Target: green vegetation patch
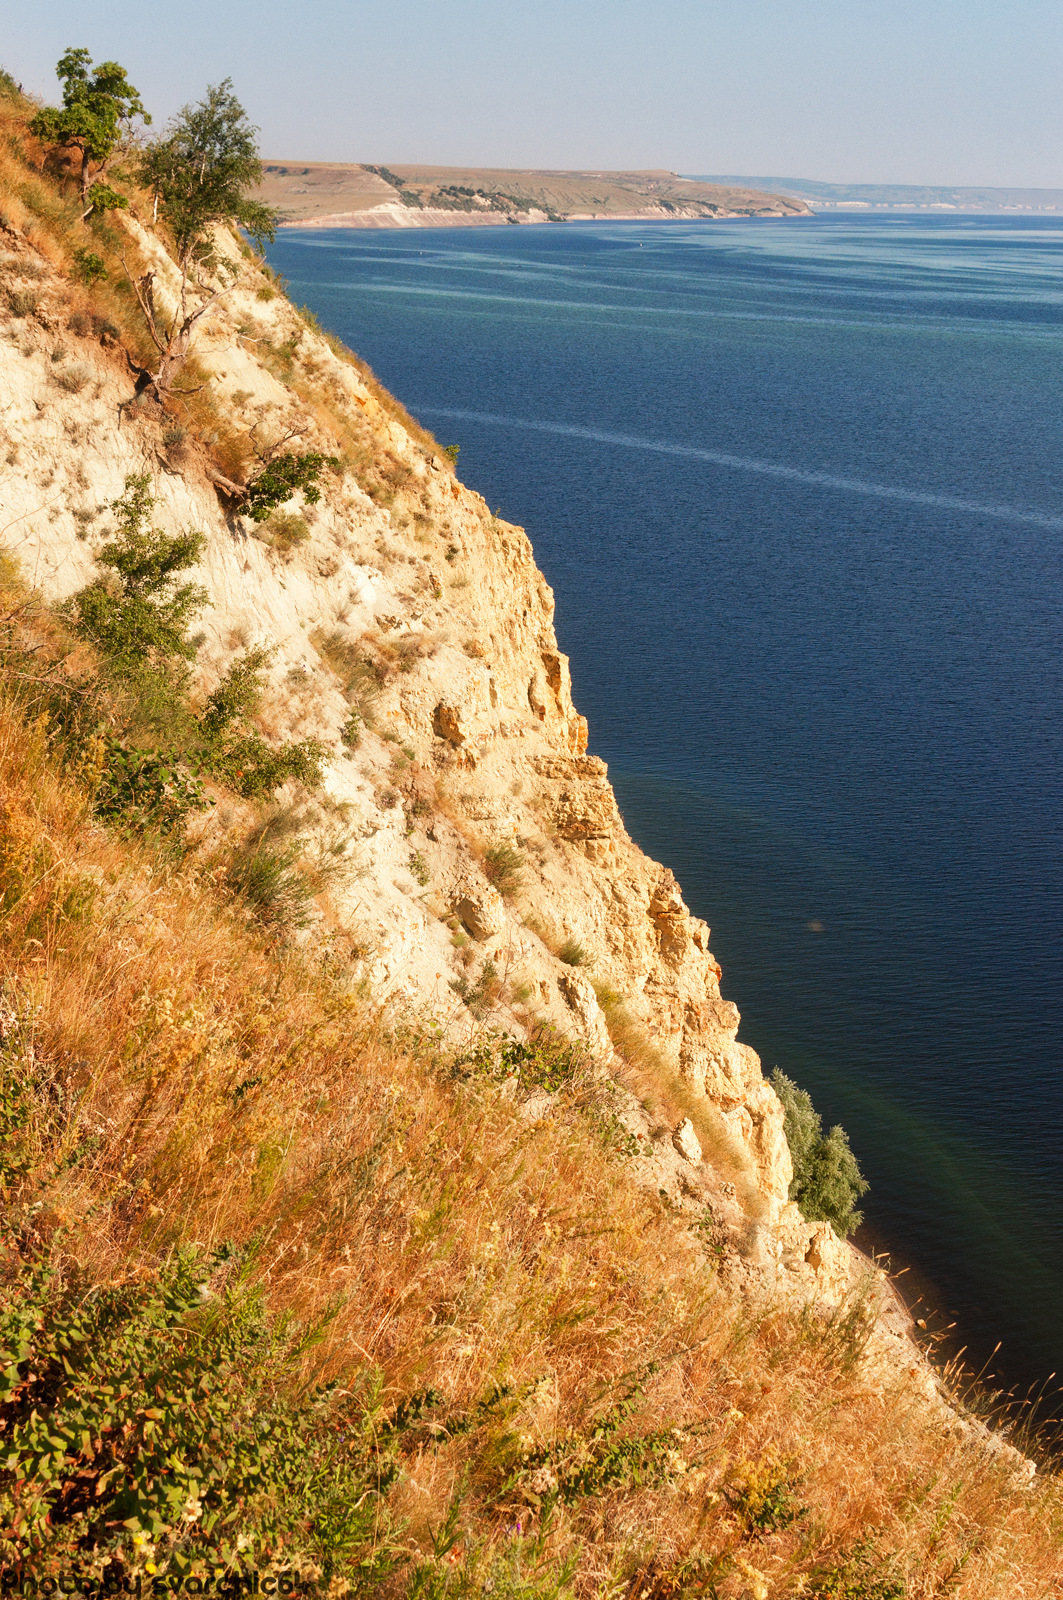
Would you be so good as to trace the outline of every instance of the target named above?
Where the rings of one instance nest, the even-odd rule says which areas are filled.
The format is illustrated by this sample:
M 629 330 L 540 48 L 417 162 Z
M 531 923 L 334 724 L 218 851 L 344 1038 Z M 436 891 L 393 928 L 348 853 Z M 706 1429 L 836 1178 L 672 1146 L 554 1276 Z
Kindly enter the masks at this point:
M 771 1083 L 783 1106 L 785 1117 L 785 1132 L 795 1170 L 788 1194 L 808 1220 L 828 1220 L 843 1239 L 864 1220 L 855 1203 L 868 1189 L 843 1127 L 835 1126 L 824 1136 L 821 1117 L 815 1110 L 809 1095 L 776 1067 L 771 1076 Z
M 192 531 L 169 536 L 150 524 L 153 503 L 147 474 L 129 476 L 122 496 L 112 504 L 117 526 L 96 557 L 106 572 L 67 603 L 66 613 L 76 631 L 99 650 L 110 685 L 124 701 L 123 728 L 90 728 L 91 749 L 86 771 L 94 767 L 97 813 L 143 831 L 176 836 L 191 813 L 208 803 L 200 779 L 208 773 L 248 798 L 264 798 L 292 778 L 312 788 L 320 782 L 324 747 L 314 738 L 272 747 L 253 724 L 272 652 L 259 645 L 235 659 L 198 716 L 191 708 L 191 663 L 197 651 L 186 630 L 207 599 L 204 589 L 180 577 L 201 555 L 206 537 Z M 56 706 L 57 719 L 69 735 L 85 734 L 83 707 Z
M 142 1576 L 286 1575 L 297 1580 L 341 1574 L 361 1593 L 383 1580 L 401 1558 L 383 1499 L 398 1472 L 395 1430 L 383 1429 L 372 1380 L 352 1389 L 300 1385 L 300 1349 L 295 1330 L 267 1317 L 259 1297 L 237 1282 L 214 1292 L 211 1279 L 233 1277 L 224 1251 L 207 1258 L 179 1253 L 159 1271 L 105 1286 L 62 1279 L 43 1267 L 28 1264 L 6 1285 L 0 1326 L 0 1560 L 5 1570 L 38 1579 L 54 1576 L 121 1585 Z

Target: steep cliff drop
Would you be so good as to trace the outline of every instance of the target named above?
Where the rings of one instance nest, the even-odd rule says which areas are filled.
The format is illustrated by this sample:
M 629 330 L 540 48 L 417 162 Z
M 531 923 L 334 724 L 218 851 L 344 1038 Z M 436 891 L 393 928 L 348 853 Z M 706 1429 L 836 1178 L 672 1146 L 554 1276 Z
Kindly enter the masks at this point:
M 584 1044 L 598 1072 L 617 1081 L 619 1117 L 638 1149 L 631 1176 L 706 1226 L 702 1236 L 736 1294 L 839 1308 L 869 1286 L 880 1309 L 868 1360 L 881 1376 L 910 1367 L 929 1398 L 940 1384 L 915 1355 L 902 1311 L 881 1274 L 822 1223 L 805 1221 L 787 1197 L 792 1173 L 780 1105 L 753 1050 L 738 1041 L 739 1017 L 709 947 L 709 927 L 689 913 L 672 873 L 644 855 L 626 833 L 603 762 L 587 752 L 587 725 L 574 707 L 567 661 L 553 633 L 553 598 L 524 535 L 458 481 L 447 458 L 353 359 L 289 304 L 236 236 L 219 229 L 208 289 L 220 298 L 200 325 L 195 357 L 216 425 L 195 431 L 134 394 L 129 364 L 114 330 L 93 321 L 65 276 L 20 228 L 3 228 L 1 266 L 9 312 L 0 334 L 5 459 L 0 536 L 25 577 L 52 603 L 68 597 L 98 574 L 94 555 L 130 475 L 150 473 L 156 523 L 169 534 L 190 527 L 207 535 L 198 578 L 209 593 L 195 669 L 201 694 L 208 694 L 240 651 L 259 644 L 271 653 L 263 727 L 268 736 L 322 739 L 328 752 L 321 791 L 283 793 L 302 850 L 333 862 L 305 939 L 329 947 L 393 1014 L 431 1016 L 456 1043 L 496 1029 L 519 1039 L 545 1027 Z M 316 505 L 298 499 L 264 525 L 240 515 L 217 489 L 263 441 L 285 438 L 339 460 Z M 130 213 L 114 221 L 139 272 L 153 271 L 156 304 L 173 314 L 181 283 L 159 239 Z M 222 807 L 198 825 L 204 849 L 242 820 Z

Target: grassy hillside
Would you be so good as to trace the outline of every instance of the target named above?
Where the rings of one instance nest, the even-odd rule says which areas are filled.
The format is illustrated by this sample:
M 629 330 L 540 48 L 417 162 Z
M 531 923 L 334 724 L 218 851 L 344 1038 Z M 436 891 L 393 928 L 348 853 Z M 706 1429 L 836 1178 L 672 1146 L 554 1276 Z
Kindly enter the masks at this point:
M 530 210 L 557 222 L 573 216 L 615 216 L 643 212 L 711 217 L 717 215 L 800 214 L 808 209 L 803 202 L 739 184 L 722 185 L 682 178 L 668 171 L 628 172 L 541 171 L 524 169 L 475 169 L 396 164 L 391 167 L 279 161 L 266 162 L 259 197 L 280 209 L 287 221 L 311 220 L 334 214 L 356 214 L 390 201 L 408 208 L 526 220 Z
M 831 1314 L 740 1295 L 709 1210 L 697 1218 L 633 1182 L 634 1152 L 590 1053 L 545 1030 L 520 1043 L 486 1031 L 459 1044 L 429 1017 L 383 1009 L 335 942 L 300 940 L 282 839 L 249 863 L 242 841 L 269 839 L 272 797 L 204 748 L 210 708 L 156 635 L 140 655 L 82 600 L 50 608 L 8 558 L 0 574 L 0 1274 L 0 1565 L 5 1579 L 74 1580 L 81 1593 L 122 1584 L 212 1592 L 222 1585 L 325 1595 L 587 1597 L 645 1600 L 1048 1596 L 1059 1592 L 1063 1494 L 1050 1460 L 1036 1476 L 927 1398 L 920 1357 L 895 1373 L 866 1360 L 873 1307 L 859 1294 Z M 113 215 L 81 223 L 71 181 L 27 136 L 28 105 L 6 91 L 0 224 L 11 259 L 0 338 L 5 361 L 39 338 L 96 349 L 100 364 L 148 359 L 148 338 L 122 266 L 132 246 Z M 242 430 L 218 386 L 160 407 L 159 436 L 180 427 L 166 471 L 238 462 Z M 340 469 L 394 500 L 398 467 L 386 395 L 373 426 L 308 387 L 304 400 L 344 454 Z M 196 781 L 242 829 L 199 837 L 173 803 Z M 176 764 L 125 782 L 148 741 L 179 724 L 189 735 Z M 113 176 L 147 224 L 151 207 L 129 177 Z M 129 498 L 99 508 L 102 525 L 120 529 Z M 278 300 L 277 285 L 251 262 L 262 305 Z M 269 348 L 271 371 L 292 375 L 292 357 Z M 100 593 L 122 600 L 113 565 Z

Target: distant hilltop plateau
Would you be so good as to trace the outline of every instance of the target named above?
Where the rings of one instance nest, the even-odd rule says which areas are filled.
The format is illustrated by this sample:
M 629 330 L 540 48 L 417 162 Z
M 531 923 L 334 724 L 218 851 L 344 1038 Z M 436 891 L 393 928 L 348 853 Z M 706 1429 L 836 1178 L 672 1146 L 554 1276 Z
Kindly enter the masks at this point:
M 929 186 L 896 184 L 837 184 L 799 178 L 717 176 L 694 177 L 687 181 L 718 185 L 738 185 L 769 189 L 789 198 L 802 200 L 815 211 L 838 209 L 934 210 L 968 212 L 1063 212 L 1063 189 L 1035 188 Z
M 739 217 L 787 217 L 811 214 L 812 207 L 803 199 L 764 191 L 741 180 L 721 182 L 682 177 L 670 171 L 615 172 L 514 169 L 472 169 L 432 166 L 348 164 L 269 160 L 264 163 L 263 182 L 255 197 L 281 211 L 285 226 L 344 227 L 401 227 L 554 222 L 601 219 L 663 220 Z

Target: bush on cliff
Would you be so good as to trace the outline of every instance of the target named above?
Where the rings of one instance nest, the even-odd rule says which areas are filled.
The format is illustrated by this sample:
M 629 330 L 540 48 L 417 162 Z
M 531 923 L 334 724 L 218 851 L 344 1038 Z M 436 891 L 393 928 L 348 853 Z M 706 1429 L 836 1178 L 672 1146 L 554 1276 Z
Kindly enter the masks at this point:
M 807 1220 L 828 1220 L 843 1239 L 864 1220 L 855 1203 L 868 1189 L 843 1128 L 834 1125 L 825 1136 L 822 1130 L 822 1120 L 807 1093 L 776 1067 L 770 1081 L 784 1108 L 785 1132 L 793 1164 L 794 1173 L 788 1197 L 796 1203 Z
M 97 763 L 102 759 L 96 796 L 96 811 L 153 833 L 178 833 L 190 812 L 206 803 L 197 774 L 208 772 L 247 798 L 264 798 L 290 778 L 314 787 L 320 780 L 324 746 L 313 738 L 272 748 L 252 724 L 271 651 L 255 646 L 233 661 L 199 717 L 190 709 L 191 668 L 197 650 L 185 631 L 206 601 L 206 591 L 194 583 L 177 580 L 200 557 L 206 538 L 191 532 L 170 536 L 150 525 L 154 505 L 147 474 L 128 476 L 123 495 L 111 505 L 118 526 L 96 555 L 106 573 L 74 596 L 67 609 L 76 630 L 102 653 L 111 684 L 128 702 L 120 735 L 96 729 Z M 150 749 L 130 743 L 130 738 L 150 740 Z
M 371 1590 L 404 1559 L 386 1510 L 386 1493 L 400 1473 L 396 1444 L 402 1430 L 388 1425 L 379 1401 L 379 1373 L 362 1374 L 351 1388 L 299 1384 L 300 1342 L 297 1330 L 267 1315 L 259 1295 L 238 1280 L 211 1290 L 210 1275 L 225 1272 L 225 1250 L 206 1258 L 178 1251 L 156 1272 L 145 1269 L 107 1285 L 60 1276 L 36 1262 L 23 1263 L 5 1282 L 5 1304 L 0 1319 L 0 1556 L 6 1574 L 128 1590 L 162 1570 L 170 1587 L 190 1581 L 209 1593 L 222 1574 L 250 1589 L 254 1572 L 274 1574 L 274 1592 L 292 1593 L 304 1573 L 343 1584 L 338 1593 Z

